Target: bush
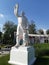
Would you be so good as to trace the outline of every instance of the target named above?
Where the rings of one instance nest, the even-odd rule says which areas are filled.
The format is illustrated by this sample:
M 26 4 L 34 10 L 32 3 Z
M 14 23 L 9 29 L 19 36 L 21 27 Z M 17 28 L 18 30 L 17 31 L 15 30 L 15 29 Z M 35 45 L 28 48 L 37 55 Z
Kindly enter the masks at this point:
M 49 44 L 45 43 L 43 44 L 36 44 L 32 45 L 35 47 L 35 53 L 36 57 L 40 57 L 45 55 L 49 55 Z

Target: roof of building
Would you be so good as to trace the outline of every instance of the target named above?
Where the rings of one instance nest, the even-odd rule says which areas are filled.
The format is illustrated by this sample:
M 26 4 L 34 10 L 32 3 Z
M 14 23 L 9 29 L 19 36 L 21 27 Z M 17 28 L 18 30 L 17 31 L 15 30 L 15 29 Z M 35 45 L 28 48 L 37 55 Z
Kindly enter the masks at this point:
M 45 34 L 47 35 L 35 34 L 27 34 L 32 37 L 33 36 L 35 36 L 40 37 L 38 36 L 45 37 L 49 37 L 49 35 Z

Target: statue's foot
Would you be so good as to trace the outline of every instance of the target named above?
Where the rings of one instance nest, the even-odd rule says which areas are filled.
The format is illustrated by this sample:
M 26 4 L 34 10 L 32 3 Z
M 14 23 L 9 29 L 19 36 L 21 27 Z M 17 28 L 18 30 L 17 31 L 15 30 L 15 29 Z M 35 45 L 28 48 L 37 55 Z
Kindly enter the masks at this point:
M 15 47 L 17 48 L 21 45 L 18 44 L 16 44 Z
M 28 46 L 28 43 L 25 43 L 21 46 Z
M 25 43 L 21 45 L 24 47 L 27 46 Z

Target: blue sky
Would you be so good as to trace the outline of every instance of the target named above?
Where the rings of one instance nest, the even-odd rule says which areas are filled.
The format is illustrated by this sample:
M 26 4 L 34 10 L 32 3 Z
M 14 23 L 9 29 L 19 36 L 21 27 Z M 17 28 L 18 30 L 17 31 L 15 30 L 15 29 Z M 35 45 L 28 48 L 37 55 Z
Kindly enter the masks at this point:
M 49 29 L 49 0 L 0 0 L 0 28 L 2 29 L 5 22 L 9 20 L 15 22 L 13 23 L 17 24 L 17 19 L 14 14 L 14 7 L 16 3 L 19 3 L 19 13 L 21 13 L 21 11 L 24 11 L 26 16 L 27 17 L 29 21 L 34 20 L 36 25 L 37 30 L 38 29 L 42 28 L 40 29 Z

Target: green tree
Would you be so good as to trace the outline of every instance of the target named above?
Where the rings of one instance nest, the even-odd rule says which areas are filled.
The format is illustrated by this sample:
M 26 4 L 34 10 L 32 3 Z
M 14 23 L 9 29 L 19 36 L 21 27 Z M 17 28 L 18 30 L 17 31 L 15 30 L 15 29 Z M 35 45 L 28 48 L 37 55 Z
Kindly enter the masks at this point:
M 0 43 L 2 43 L 2 32 L 0 30 Z
M 49 29 L 45 32 L 48 34 L 49 34 Z
M 44 31 L 41 29 L 38 30 L 39 34 L 44 34 Z
M 17 24 L 16 26 L 13 22 L 9 21 L 8 21 L 4 24 L 3 28 L 4 32 L 3 40 L 5 44 L 12 44 L 14 40 L 14 33 L 17 29 Z
M 29 34 L 36 34 L 36 26 L 33 20 L 32 20 L 30 24 L 29 25 Z
M 0 30 L 0 40 L 2 37 L 2 32 Z

